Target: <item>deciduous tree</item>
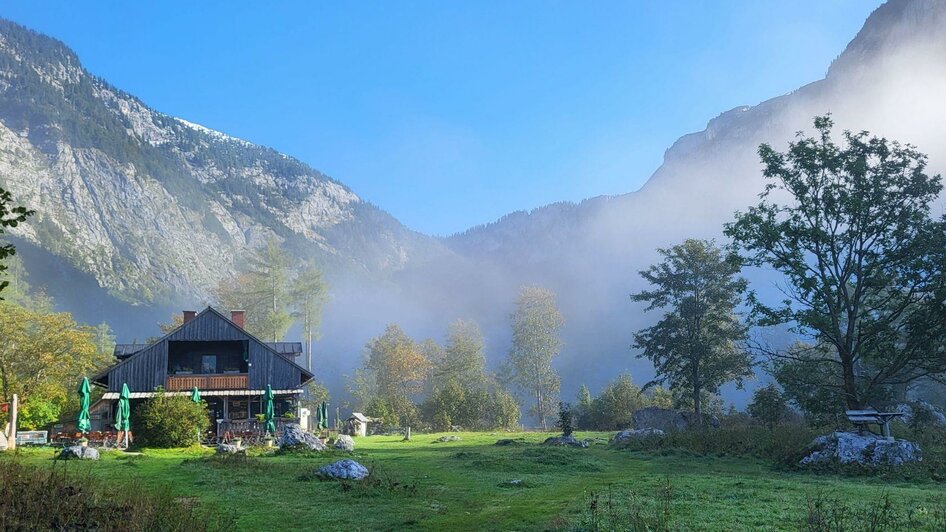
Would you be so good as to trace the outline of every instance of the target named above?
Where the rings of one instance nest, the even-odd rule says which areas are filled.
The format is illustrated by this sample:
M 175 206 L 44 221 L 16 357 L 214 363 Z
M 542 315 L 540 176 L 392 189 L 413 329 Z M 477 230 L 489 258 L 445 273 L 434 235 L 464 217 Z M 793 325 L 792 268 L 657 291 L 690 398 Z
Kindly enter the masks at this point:
M 759 150 L 767 183 L 759 204 L 738 215 L 725 232 L 740 246 L 749 264 L 773 269 L 785 276 L 784 301 L 774 306 L 752 297 L 754 315 L 760 325 L 787 325 L 800 335 L 814 340 L 817 348 L 799 354 L 760 346 L 767 354 L 801 365 L 821 368 L 819 372 L 803 371 L 806 375 L 821 375 L 817 386 L 839 390 L 848 408 L 859 408 L 884 395 L 890 386 L 901 385 L 928 376 L 940 376 L 946 369 L 946 246 L 943 222 L 930 216 L 931 204 L 942 190 L 941 177 L 926 174 L 926 156 L 913 147 L 864 133 L 843 132 L 840 145 L 832 136 L 833 122 L 829 116 L 815 118 L 816 137 L 800 134 L 783 153 L 764 143 Z
M 371 340 L 366 347 L 365 380 L 372 383 L 374 390 L 373 396 L 382 400 L 402 418 L 414 415 L 413 397 L 422 391 L 429 372 L 429 361 L 424 357 L 420 347 L 398 325 L 390 324 L 382 335 Z
M 543 428 L 547 427 L 547 421 L 555 413 L 560 385 L 560 380 L 551 363 L 561 350 L 560 332 L 565 320 L 556 305 L 554 293 L 547 289 L 536 286 L 527 286 L 522 289 L 516 303 L 516 311 L 511 315 L 513 339 L 506 363 L 506 371 L 512 382 L 528 393 L 533 401 L 530 412 L 539 422 Z
M 634 347 L 642 350 L 638 357 L 644 357 L 654 363 L 657 377 L 645 386 L 667 383 L 672 387 L 690 390 L 695 417 L 702 422 L 702 396 L 704 392 L 716 393 L 723 384 L 733 381 L 739 382 L 751 375 L 752 359 L 742 345 L 746 335 L 746 329 L 735 313 L 746 288 L 746 282 L 739 277 L 740 261 L 733 254 L 728 254 L 709 241 L 690 239 L 672 248 L 659 250 L 664 260 L 639 273 L 654 287 L 632 295 L 632 300 L 649 303 L 645 310 L 664 310 L 664 315 L 657 323 L 636 333 Z
M 105 365 L 112 353 L 102 354 L 97 348 L 93 329 L 76 324 L 69 313 L 46 313 L 34 311 L 0 300 L 0 394 L 4 402 L 11 400 L 13 394 L 19 394 L 21 402 L 20 423 L 27 428 L 39 427 L 59 418 L 61 413 L 72 408 L 75 402 L 74 388 L 81 377 L 91 374 Z
M 16 227 L 35 212 L 21 206 L 14 206 L 12 196 L 6 189 L 0 188 L 0 235 L 4 235 L 4 229 L 8 227 Z M 6 269 L 4 262 L 5 259 L 15 254 L 15 249 L 12 244 L 0 242 L 0 273 L 3 273 Z M 0 293 L 10 283 L 5 279 L 0 281 Z

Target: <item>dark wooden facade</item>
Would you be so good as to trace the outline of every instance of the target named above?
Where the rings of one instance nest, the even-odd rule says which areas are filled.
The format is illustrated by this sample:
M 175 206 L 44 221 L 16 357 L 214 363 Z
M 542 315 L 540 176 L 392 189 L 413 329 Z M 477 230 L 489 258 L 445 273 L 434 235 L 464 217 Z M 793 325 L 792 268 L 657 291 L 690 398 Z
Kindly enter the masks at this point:
M 95 383 L 112 391 L 120 391 L 125 382 L 133 392 L 148 392 L 167 386 L 169 374 L 168 354 L 170 342 L 181 341 L 203 342 L 236 341 L 246 342 L 248 367 L 245 381 L 249 390 L 260 390 L 269 385 L 274 389 L 288 390 L 301 388 L 312 379 L 313 375 L 295 363 L 286 355 L 248 333 L 215 309 L 209 307 L 155 343 L 129 355 L 106 371 L 94 378 Z

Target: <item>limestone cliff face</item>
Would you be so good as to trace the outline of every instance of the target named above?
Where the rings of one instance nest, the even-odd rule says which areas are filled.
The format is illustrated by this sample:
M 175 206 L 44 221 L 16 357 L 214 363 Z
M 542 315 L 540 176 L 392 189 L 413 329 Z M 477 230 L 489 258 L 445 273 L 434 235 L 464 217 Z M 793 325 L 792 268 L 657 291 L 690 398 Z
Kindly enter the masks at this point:
M 92 274 L 103 288 L 127 301 L 141 303 L 170 300 L 180 296 L 202 298 L 223 277 L 233 272 L 245 254 L 272 236 L 286 242 L 299 256 L 316 256 L 330 271 L 381 274 L 402 269 L 416 258 L 443 252 L 438 241 L 409 231 L 390 216 L 362 200 L 347 187 L 300 162 L 271 150 L 150 109 L 142 102 L 84 71 L 75 54 L 57 41 L 3 20 L 0 24 L 0 185 L 10 190 L 19 201 L 37 211 L 36 216 L 12 232 L 68 261 L 75 268 Z
M 192 306 L 221 278 L 234 270 L 247 252 L 270 236 L 279 237 L 300 257 L 316 257 L 332 277 L 349 276 L 333 285 L 322 343 L 339 375 L 351 369 L 366 341 L 393 319 L 416 335 L 440 336 L 450 320 L 469 317 L 483 325 L 492 358 L 499 358 L 508 347 L 508 314 L 518 288 L 534 282 L 555 290 L 566 319 L 563 356 L 557 361 L 566 397 L 582 382 L 597 387 L 623 369 L 646 381 L 653 375 L 651 364 L 635 359 L 630 349 L 633 331 L 655 319 L 630 302 L 626 294 L 642 288 L 638 272 L 656 259 L 655 248 L 673 245 L 688 237 L 718 238 L 735 211 L 754 203 L 764 184 L 757 152 L 760 142 L 783 150 L 798 130 L 811 130 L 813 116 L 832 113 L 839 129 L 867 130 L 917 146 L 928 155 L 932 173 L 946 170 L 946 5 L 944 0 L 891 0 L 875 11 L 821 79 L 770 100 L 731 109 L 708 121 L 706 129 L 683 136 L 667 150 L 663 163 L 640 190 L 628 194 L 551 205 L 529 212 L 518 212 L 442 241 L 414 233 L 337 182 L 290 157 L 158 112 L 85 71 L 73 53 L 60 43 L 7 22 L 0 22 L 0 183 L 39 213 L 15 233 L 94 277 L 95 282 L 126 301 L 151 304 L 183 293 Z M 750 271 L 759 290 L 771 290 L 775 280 Z M 88 314 L 100 321 L 102 308 Z

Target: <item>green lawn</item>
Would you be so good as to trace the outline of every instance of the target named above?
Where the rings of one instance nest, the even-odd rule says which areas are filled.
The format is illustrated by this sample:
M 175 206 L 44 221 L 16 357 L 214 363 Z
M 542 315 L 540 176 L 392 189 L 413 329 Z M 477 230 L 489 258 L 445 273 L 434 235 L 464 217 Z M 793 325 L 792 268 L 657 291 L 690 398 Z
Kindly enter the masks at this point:
M 547 448 L 537 445 L 546 435 L 533 433 L 509 435 L 462 433 L 462 442 L 432 443 L 440 435 L 415 435 L 411 443 L 392 437 L 357 438 L 354 454 L 331 452 L 302 456 L 252 456 L 245 461 L 223 463 L 209 458 L 211 450 L 145 450 L 139 457 L 107 452 L 99 462 L 69 463 L 66 467 L 75 474 L 88 474 L 109 483 L 131 482 L 143 489 L 166 491 L 177 496 L 198 498 L 204 507 L 234 516 L 237 530 L 283 529 L 364 530 L 422 529 L 443 530 L 524 530 L 571 529 L 585 516 L 594 491 L 599 493 L 599 508 L 603 508 L 609 495 L 623 511 L 630 494 L 641 500 L 644 513 L 654 511 L 669 480 L 671 488 L 671 526 L 676 529 L 727 530 L 797 530 L 805 524 L 808 497 L 819 493 L 849 501 L 875 501 L 887 493 L 899 513 L 933 514 L 946 508 L 946 490 L 935 482 L 901 484 L 863 478 L 848 478 L 776 471 L 766 462 L 752 459 L 649 455 L 609 449 L 603 441 L 610 434 L 582 433 L 577 436 L 603 439 L 588 449 Z M 319 465 L 350 456 L 371 469 L 373 481 L 350 485 L 316 480 L 310 475 Z M 52 460 L 52 449 L 24 449 L 14 458 L 4 454 L 0 461 L 14 459 L 43 467 L 64 466 Z M 498 438 L 523 438 L 522 445 L 498 447 L 493 445 Z M 521 479 L 521 485 L 509 485 L 512 479 Z

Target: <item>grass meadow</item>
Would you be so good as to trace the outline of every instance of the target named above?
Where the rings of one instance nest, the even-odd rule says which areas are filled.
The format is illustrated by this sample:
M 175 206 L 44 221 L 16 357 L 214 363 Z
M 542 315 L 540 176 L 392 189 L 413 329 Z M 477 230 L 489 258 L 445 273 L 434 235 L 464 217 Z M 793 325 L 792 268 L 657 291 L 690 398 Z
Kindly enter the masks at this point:
M 538 445 L 549 434 L 537 433 L 508 434 L 460 433 L 462 441 L 435 443 L 440 434 L 416 435 L 407 443 L 398 436 L 357 438 L 355 452 L 294 453 L 280 454 L 251 451 L 248 456 L 216 457 L 211 449 L 143 450 L 139 453 L 104 452 L 100 462 L 55 461 L 52 448 L 30 448 L 0 455 L 0 472 L 14 468 L 29 471 L 34 483 L 42 483 L 50 475 L 93 488 L 106 500 L 111 492 L 153 495 L 203 518 L 208 527 L 241 530 L 710 530 L 939 530 L 946 525 L 946 489 L 935 480 L 900 482 L 868 477 L 850 477 L 779 470 L 769 461 L 756 458 L 696 455 L 686 451 L 649 452 L 613 449 L 606 445 L 610 433 L 576 433 L 595 442 L 588 449 L 552 448 Z M 370 479 L 360 482 L 321 481 L 312 474 L 319 466 L 349 456 L 371 469 Z M 497 439 L 514 439 L 511 445 L 495 446 Z M 7 505 L 0 518 L 17 510 Z

